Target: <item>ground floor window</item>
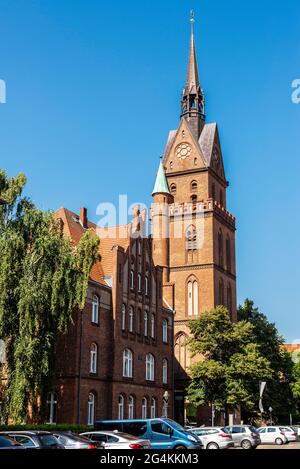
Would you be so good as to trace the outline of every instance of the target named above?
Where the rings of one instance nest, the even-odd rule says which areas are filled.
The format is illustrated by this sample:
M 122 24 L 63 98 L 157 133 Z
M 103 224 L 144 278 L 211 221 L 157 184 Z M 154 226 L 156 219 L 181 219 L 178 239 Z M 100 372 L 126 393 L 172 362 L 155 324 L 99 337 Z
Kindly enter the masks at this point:
M 142 418 L 145 419 L 147 418 L 147 407 L 148 405 L 147 398 L 144 397 L 142 400 Z
M 123 420 L 124 418 L 124 396 L 122 395 L 119 396 L 118 405 L 118 418 L 119 420 Z
M 151 400 L 151 418 L 156 418 L 156 400 L 157 399 L 153 398 Z
M 51 424 L 55 424 L 57 419 L 57 394 L 54 392 L 49 392 L 47 398 L 47 423 Z
M 95 397 L 94 393 L 89 393 L 88 402 L 88 415 L 87 424 L 90 425 L 94 425 L 95 415 Z

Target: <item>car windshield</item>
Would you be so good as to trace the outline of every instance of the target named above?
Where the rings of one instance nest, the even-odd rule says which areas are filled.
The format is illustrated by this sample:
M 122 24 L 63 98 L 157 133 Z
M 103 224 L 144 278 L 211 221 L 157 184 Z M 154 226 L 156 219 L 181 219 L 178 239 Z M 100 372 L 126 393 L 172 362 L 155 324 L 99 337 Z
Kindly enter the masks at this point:
M 186 432 L 186 431 L 181 425 L 174 421 L 170 419 L 164 419 L 164 422 L 168 424 L 174 429 L 176 429 L 180 431 Z
M 52 446 L 56 446 L 58 444 L 58 440 L 52 435 L 40 435 L 39 437 L 41 441 L 43 446 L 51 447 Z

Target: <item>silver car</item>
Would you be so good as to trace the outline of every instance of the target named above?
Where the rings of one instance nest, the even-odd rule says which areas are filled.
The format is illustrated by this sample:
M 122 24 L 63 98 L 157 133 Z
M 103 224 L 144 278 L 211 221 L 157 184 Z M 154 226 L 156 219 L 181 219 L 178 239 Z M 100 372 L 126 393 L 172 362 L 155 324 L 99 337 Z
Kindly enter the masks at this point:
M 249 425 L 236 425 L 224 427 L 224 431 L 231 435 L 235 446 L 241 447 L 247 450 L 251 449 L 255 449 L 261 442 L 260 436 L 257 429 L 253 426 Z
M 81 435 L 90 439 L 94 441 L 102 442 L 105 449 L 150 449 L 151 447 L 150 441 L 146 439 L 142 439 L 125 433 L 114 431 L 95 431 L 91 432 L 82 433 Z
M 258 428 L 258 431 L 260 435 L 261 441 L 264 444 L 273 444 L 280 445 L 287 444 L 289 440 L 288 439 L 286 435 L 283 431 L 283 429 L 287 427 L 275 426 L 271 426 L 267 427 L 262 427 Z
M 223 427 L 201 427 L 199 428 L 193 428 L 188 431 L 194 433 L 200 438 L 205 449 L 227 449 L 235 446 L 232 438 L 230 434 L 225 432 Z

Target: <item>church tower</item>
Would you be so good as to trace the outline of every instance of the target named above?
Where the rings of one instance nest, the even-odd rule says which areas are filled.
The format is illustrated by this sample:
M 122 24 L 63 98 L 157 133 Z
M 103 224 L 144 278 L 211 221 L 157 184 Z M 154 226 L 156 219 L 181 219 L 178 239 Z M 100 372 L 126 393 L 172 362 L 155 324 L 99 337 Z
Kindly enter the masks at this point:
M 179 127 L 169 133 L 162 163 L 169 193 L 174 198 L 169 205 L 169 228 L 170 236 L 164 261 L 168 263 L 167 269 L 168 275 L 164 277 L 164 297 L 175 312 L 175 400 L 176 420 L 183 422 L 184 416 L 189 418 L 190 407 L 185 401 L 184 395 L 188 380 L 188 370 L 191 360 L 185 343 L 189 333 L 188 322 L 218 305 L 223 305 L 227 307 L 233 321 L 236 321 L 236 297 L 235 218 L 227 211 L 226 192 L 229 185 L 225 175 L 224 164 L 217 123 L 207 123 L 205 118 L 204 93 L 201 87 L 197 63 L 194 33 L 194 15 L 191 19 L 192 28 L 191 34 L 187 77 L 181 100 L 181 114 Z M 163 248 L 156 240 L 154 252 L 155 263 L 160 264 L 161 257 L 155 257 L 155 250 Z

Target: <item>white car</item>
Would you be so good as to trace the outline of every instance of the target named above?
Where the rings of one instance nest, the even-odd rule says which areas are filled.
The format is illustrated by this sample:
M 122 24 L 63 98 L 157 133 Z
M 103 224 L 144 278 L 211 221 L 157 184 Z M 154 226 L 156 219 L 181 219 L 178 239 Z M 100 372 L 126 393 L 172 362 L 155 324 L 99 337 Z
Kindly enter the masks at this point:
M 291 442 L 298 441 L 298 433 L 296 430 L 289 426 L 284 426 L 280 427 L 282 432 L 284 433 L 290 443 Z
M 223 427 L 201 427 L 199 428 L 193 428 L 188 431 L 194 433 L 200 438 L 205 449 L 227 449 L 235 446 L 232 437 L 229 433 L 224 432 Z
M 81 434 L 81 436 L 84 436 L 92 440 L 104 443 L 104 449 L 142 449 L 146 450 L 151 448 L 151 444 L 149 440 L 145 439 L 141 439 L 131 435 L 125 433 L 114 431 L 94 431 L 90 432 L 86 432 Z
M 262 444 L 275 444 L 280 445 L 287 444 L 289 441 L 284 431 L 282 430 L 286 428 L 287 427 L 275 426 L 271 426 L 267 427 L 262 427 L 258 428 L 258 430 Z

